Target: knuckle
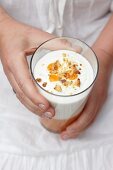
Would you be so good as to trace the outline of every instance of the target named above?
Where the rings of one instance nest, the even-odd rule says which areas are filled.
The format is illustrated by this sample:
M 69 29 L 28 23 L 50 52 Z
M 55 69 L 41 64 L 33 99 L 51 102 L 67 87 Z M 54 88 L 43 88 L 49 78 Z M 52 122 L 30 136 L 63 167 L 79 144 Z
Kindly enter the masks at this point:
M 16 96 L 22 104 L 23 104 L 23 103 L 20 96 L 18 96 L 20 95 L 16 93 Z
M 84 128 L 82 129 L 85 129 L 90 126 L 90 124 L 94 122 L 96 115 L 96 111 L 92 112 L 94 113 L 91 112 L 88 114 L 89 116 L 84 117 L 84 119 L 82 123 L 83 123 L 82 127 Z
M 17 98 L 21 99 L 19 100 L 24 100 L 25 98 L 25 96 L 23 92 L 21 91 L 20 91 L 16 93 Z
M 20 80 L 19 80 L 18 85 L 23 92 L 25 84 L 24 81 Z
M 27 85 L 28 84 L 24 82 L 27 82 L 32 81 L 33 84 L 33 81 L 30 75 L 29 76 L 24 79 L 26 80 L 21 80 L 21 78 L 18 82 L 18 84 L 22 91 L 25 89 L 28 90 L 29 89 Z

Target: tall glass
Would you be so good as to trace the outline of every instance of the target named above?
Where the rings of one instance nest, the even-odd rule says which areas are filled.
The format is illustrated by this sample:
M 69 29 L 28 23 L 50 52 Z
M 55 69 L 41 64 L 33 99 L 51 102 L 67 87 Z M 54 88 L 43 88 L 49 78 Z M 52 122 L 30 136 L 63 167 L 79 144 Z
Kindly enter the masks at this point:
M 36 83 L 40 93 L 48 100 L 55 109 L 55 116 L 51 119 L 41 118 L 41 124 L 47 129 L 53 132 L 55 132 L 59 133 L 64 130 L 65 130 L 65 128 L 79 117 L 87 101 L 89 95 L 97 77 L 99 66 L 97 58 L 95 54 L 91 48 L 85 43 L 84 42 L 77 39 L 64 37 L 59 37 L 61 38 L 55 38 L 47 41 L 40 45 L 32 56 L 30 64 L 31 73 L 33 78 Z M 42 87 L 40 85 L 35 79 L 34 74 L 34 69 L 38 61 L 44 56 L 52 51 L 61 50 L 73 50 L 74 52 L 74 49 L 78 51 L 85 59 L 87 59 L 91 66 L 93 70 L 93 80 L 86 89 L 85 89 L 79 93 L 72 95 L 65 95 L 67 96 L 61 95 L 57 95 L 47 91 Z

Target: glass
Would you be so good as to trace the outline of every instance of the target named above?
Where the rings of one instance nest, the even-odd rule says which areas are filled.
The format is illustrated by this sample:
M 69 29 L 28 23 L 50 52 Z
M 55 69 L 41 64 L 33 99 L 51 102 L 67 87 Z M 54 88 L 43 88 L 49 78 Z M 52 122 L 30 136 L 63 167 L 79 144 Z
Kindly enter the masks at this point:
M 36 83 L 40 93 L 48 100 L 55 109 L 55 116 L 51 119 L 41 118 L 41 124 L 47 129 L 53 132 L 57 132 L 58 133 L 64 130 L 65 130 L 65 128 L 79 117 L 87 101 L 89 95 L 96 79 L 97 77 L 99 66 L 98 60 L 95 54 L 91 48 L 85 43 L 84 42 L 77 39 L 65 37 L 61 37 L 59 38 L 55 38 L 47 41 L 42 44 L 37 48 L 35 52 L 32 56 L 30 63 L 30 67 L 31 73 L 33 78 Z M 61 50 L 69 50 L 74 51 L 74 49 L 78 51 L 84 58 L 88 60 L 88 61 L 92 67 L 93 71 L 93 80 L 86 89 L 85 89 L 79 93 L 72 95 L 66 95 L 66 96 L 54 94 L 45 90 L 43 87 L 41 87 L 39 83 L 35 80 L 34 73 L 34 69 L 38 61 L 44 56 L 48 53 L 52 51 Z

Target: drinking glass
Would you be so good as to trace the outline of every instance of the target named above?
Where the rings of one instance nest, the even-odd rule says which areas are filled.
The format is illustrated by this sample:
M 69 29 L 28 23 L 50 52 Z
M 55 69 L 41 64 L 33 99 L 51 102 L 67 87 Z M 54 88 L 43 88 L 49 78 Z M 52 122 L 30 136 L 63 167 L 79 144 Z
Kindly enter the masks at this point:
M 55 109 L 55 116 L 51 119 L 44 118 L 40 118 L 40 121 L 43 126 L 50 131 L 59 133 L 64 130 L 65 130 L 67 126 L 77 119 L 80 115 L 87 101 L 89 95 L 97 77 L 99 66 L 98 60 L 93 50 L 87 44 L 82 41 L 78 39 L 66 37 L 57 37 L 59 38 L 54 38 L 43 43 L 38 47 L 32 56 L 30 63 L 30 67 L 31 73 L 33 79 L 37 85 L 39 91 L 51 104 Z M 91 83 L 82 91 L 76 94 L 72 95 L 60 95 L 54 94 L 48 91 L 42 87 L 40 85 L 35 79 L 34 74 L 34 69 L 38 61 L 44 56 L 52 51 L 56 51 L 57 50 L 67 50 L 76 51 L 82 55 L 90 64 L 93 70 L 93 79 Z

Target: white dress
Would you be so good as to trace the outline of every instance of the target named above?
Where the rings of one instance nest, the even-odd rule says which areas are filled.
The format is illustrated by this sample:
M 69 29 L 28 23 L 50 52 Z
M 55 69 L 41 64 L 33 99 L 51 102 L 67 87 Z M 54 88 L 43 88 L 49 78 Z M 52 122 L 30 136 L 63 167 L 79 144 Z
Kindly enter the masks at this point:
M 62 141 L 57 134 L 53 134 L 42 128 L 38 120 L 38 117 L 26 109 L 16 98 L 3 72 L 1 63 L 0 66 L 0 170 L 70 170 L 113 170 L 113 126 L 112 128 L 113 121 L 113 90 L 112 86 L 113 82 L 113 76 L 112 74 L 111 83 L 109 89 L 108 98 L 100 114 L 94 124 L 82 134 L 79 138 L 66 141 Z M 92 45 L 107 22 L 113 10 L 113 0 L 32 0 L 0 0 L 0 4 L 8 11 L 10 15 L 20 21 L 34 26 L 48 32 L 53 33 L 59 36 L 63 36 L 76 37 L 85 41 L 90 45 Z
M 32 0 L 34 1 L 28 0 L 21 0 L 23 1 L 15 0 L 0 0 L 0 4 L 4 6 L 4 7 L 9 13 L 11 15 L 16 18 L 16 19 L 28 24 L 35 26 L 44 30 L 51 33 L 61 36 L 78 37 L 78 38 L 83 40 L 90 44 L 93 43 L 108 20 L 111 13 L 113 9 L 113 4 L 112 0 Z

